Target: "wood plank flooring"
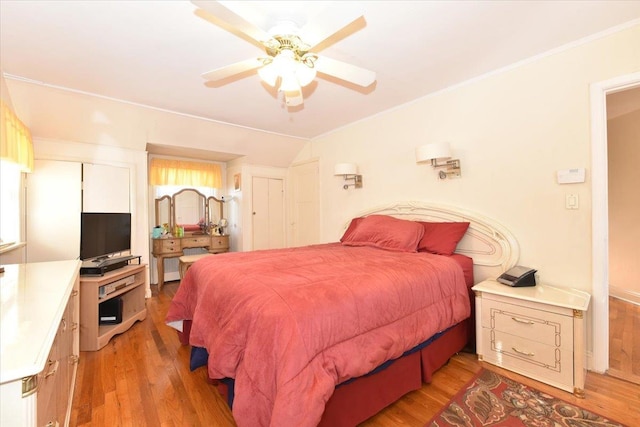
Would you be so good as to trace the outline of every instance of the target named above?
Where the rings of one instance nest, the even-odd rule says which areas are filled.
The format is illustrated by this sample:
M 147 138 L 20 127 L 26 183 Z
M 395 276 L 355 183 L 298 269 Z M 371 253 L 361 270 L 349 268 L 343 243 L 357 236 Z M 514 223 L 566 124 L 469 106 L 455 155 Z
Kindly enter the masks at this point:
M 229 409 L 214 387 L 206 381 L 206 370 L 201 368 L 193 372 L 188 369 L 189 349 L 180 345 L 175 331 L 164 324 L 164 317 L 179 282 L 168 282 L 159 294 L 156 287 L 152 285 L 153 297 L 147 301 L 148 315 L 144 321 L 136 323 L 130 330 L 112 339 L 106 347 L 96 352 L 82 352 L 71 416 L 70 426 L 181 426 L 196 426 L 227 427 L 235 425 Z M 437 372 L 432 383 L 410 393 L 361 425 L 365 427 L 421 427 L 433 416 L 483 367 L 487 368 L 630 426 L 636 425 L 640 415 L 640 386 L 609 376 L 588 372 L 586 384 L 586 399 L 579 399 L 568 393 L 478 361 L 475 355 L 462 353 L 453 357 L 450 363 Z
M 609 297 L 609 315 L 610 319 L 609 328 L 609 375 L 624 379 L 640 385 L 640 332 L 640 306 L 614 297 Z

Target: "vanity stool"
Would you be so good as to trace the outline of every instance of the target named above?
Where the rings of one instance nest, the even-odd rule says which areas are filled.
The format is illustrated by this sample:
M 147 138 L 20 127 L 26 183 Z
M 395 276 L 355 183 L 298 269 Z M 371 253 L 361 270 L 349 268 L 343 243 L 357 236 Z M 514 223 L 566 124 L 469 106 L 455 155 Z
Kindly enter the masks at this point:
M 209 256 L 214 255 L 210 253 L 203 253 L 205 254 L 185 255 L 179 257 L 179 271 L 180 279 L 182 280 L 188 269 L 193 263 L 203 258 Z

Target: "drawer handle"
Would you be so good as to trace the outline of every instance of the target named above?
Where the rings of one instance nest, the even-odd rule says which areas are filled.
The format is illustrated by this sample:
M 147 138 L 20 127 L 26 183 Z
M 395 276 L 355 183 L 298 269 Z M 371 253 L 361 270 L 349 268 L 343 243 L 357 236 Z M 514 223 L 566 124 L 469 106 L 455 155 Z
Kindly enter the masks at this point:
M 48 378 L 49 376 L 53 375 L 57 372 L 58 366 L 59 364 L 57 360 L 54 362 L 53 362 L 49 360 L 48 364 L 49 366 L 53 365 L 53 368 L 48 372 L 44 375 L 44 378 Z
M 515 322 L 531 325 L 532 325 L 535 323 L 532 321 L 515 317 L 512 317 L 512 320 L 517 321 Z
M 517 353 L 527 356 L 531 357 L 535 356 L 535 353 L 530 352 L 526 352 L 518 349 L 516 347 L 512 347 L 512 350 L 516 352 Z

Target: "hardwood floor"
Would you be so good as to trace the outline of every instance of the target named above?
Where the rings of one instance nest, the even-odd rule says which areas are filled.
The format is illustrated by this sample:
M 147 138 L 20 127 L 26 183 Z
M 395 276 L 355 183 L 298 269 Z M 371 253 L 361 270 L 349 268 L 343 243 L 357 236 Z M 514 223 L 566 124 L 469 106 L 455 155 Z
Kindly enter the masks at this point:
M 609 315 L 610 319 L 609 328 L 609 375 L 624 379 L 640 385 L 640 332 L 640 306 L 614 297 L 609 297 Z
M 175 331 L 164 324 L 164 317 L 179 282 L 168 282 L 159 295 L 156 287 L 152 285 L 153 297 L 147 301 L 148 315 L 144 321 L 136 323 L 130 330 L 114 338 L 101 351 L 81 353 L 78 375 L 71 416 L 70 426 L 213 426 L 226 427 L 235 425 L 229 409 L 214 387 L 206 381 L 206 370 L 201 368 L 193 372 L 188 369 L 189 349 L 180 345 Z M 586 399 L 579 399 L 568 393 L 478 361 L 475 355 L 462 353 L 453 357 L 449 363 L 435 374 L 433 382 L 409 394 L 362 424 L 366 427 L 422 427 L 433 416 L 483 367 L 490 369 L 629 426 L 636 425 L 640 415 L 640 386 L 627 381 L 588 372 L 586 384 Z

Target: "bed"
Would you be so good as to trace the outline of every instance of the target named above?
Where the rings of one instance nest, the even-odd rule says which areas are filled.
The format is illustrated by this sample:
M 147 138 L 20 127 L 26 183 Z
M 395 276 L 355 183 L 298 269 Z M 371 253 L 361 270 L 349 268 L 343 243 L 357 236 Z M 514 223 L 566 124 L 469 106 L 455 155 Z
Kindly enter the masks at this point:
M 447 206 L 411 202 L 383 207 L 364 212 L 352 219 L 339 242 L 288 249 L 222 254 L 197 261 L 187 272 L 173 300 L 167 315 L 167 323 L 180 331 L 182 341 L 193 346 L 192 368 L 206 364 L 210 378 L 219 381 L 219 389 L 227 397 L 238 426 L 278 426 L 355 425 L 425 382 L 430 382 L 432 373 L 473 340 L 472 295 L 470 289 L 473 283 L 496 275 L 515 264 L 519 249 L 512 235 L 500 225 L 480 215 Z

